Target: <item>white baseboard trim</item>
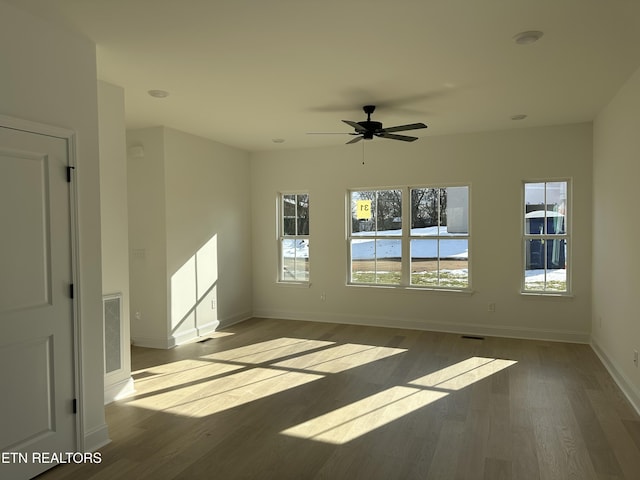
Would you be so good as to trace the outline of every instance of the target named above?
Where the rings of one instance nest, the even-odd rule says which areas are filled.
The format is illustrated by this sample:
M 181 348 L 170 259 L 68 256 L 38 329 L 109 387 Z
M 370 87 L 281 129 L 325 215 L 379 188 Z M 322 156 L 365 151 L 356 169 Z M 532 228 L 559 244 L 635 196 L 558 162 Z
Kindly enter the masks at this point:
M 119 381 L 113 384 L 107 385 L 105 383 L 104 400 L 104 404 L 106 405 L 113 402 L 113 401 L 121 399 L 131 395 L 135 392 L 134 381 L 132 377 Z
M 640 415 L 640 391 L 628 379 L 625 374 L 620 371 L 607 353 L 597 342 L 595 338 L 592 338 L 590 345 L 625 396 L 637 413 Z
M 133 345 L 147 348 L 166 349 L 172 348 L 174 346 L 170 340 L 166 338 L 162 338 L 142 337 L 136 336 L 131 338 Z
M 478 335 L 535 340 L 553 341 L 586 344 L 590 343 L 590 333 L 584 332 L 547 330 L 519 327 L 507 327 L 499 325 L 483 325 L 451 322 L 435 322 L 418 319 L 402 319 L 396 318 L 334 314 L 326 313 L 298 312 L 258 311 L 254 311 L 254 317 L 335 323 L 391 328 L 403 328 L 415 330 L 435 331 L 446 333 Z
M 84 452 L 93 452 L 106 445 L 110 443 L 111 441 L 108 434 L 108 426 L 104 424 L 100 426 L 89 431 L 86 431 L 84 435 Z
M 169 349 L 179 345 L 187 343 L 197 338 L 198 338 L 198 331 L 195 327 L 185 331 L 178 334 L 174 334 L 168 340 L 170 345 Z
M 217 329 L 220 324 L 220 321 L 216 320 L 215 321 L 207 323 L 207 324 L 197 326 L 197 333 L 199 337 L 205 336 L 213 332 Z
M 217 330 L 224 328 L 240 323 L 256 316 L 251 312 L 243 312 L 243 313 L 235 315 L 226 319 L 220 320 L 220 324 Z

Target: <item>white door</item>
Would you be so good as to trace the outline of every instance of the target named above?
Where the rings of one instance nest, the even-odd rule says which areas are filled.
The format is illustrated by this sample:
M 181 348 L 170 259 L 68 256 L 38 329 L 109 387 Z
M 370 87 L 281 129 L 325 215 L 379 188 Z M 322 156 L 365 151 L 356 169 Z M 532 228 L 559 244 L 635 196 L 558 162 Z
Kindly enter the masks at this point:
M 29 478 L 55 465 L 43 462 L 40 453 L 74 452 L 76 448 L 76 419 L 74 413 L 74 342 L 73 303 L 70 292 L 72 276 L 70 202 L 70 185 L 67 181 L 67 140 L 59 138 L 0 127 L 0 419 L 0 478 L 13 479 Z

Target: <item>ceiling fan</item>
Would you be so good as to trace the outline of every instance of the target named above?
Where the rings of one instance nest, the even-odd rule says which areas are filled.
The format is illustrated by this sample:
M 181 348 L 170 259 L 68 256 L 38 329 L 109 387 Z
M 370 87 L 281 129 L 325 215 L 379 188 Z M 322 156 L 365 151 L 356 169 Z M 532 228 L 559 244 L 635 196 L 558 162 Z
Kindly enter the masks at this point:
M 371 140 L 374 136 L 377 137 L 408 142 L 412 142 L 418 139 L 417 137 L 396 134 L 391 132 L 396 132 L 427 128 L 424 123 L 416 123 L 385 128 L 381 122 L 371 120 L 371 114 L 375 111 L 376 105 L 364 105 L 363 110 L 367 115 L 367 120 L 358 122 L 347 120 L 341 120 L 346 124 L 354 128 L 354 132 L 346 134 L 355 136 L 357 137 L 346 143 L 351 144 L 358 142 L 363 139 L 367 140 Z

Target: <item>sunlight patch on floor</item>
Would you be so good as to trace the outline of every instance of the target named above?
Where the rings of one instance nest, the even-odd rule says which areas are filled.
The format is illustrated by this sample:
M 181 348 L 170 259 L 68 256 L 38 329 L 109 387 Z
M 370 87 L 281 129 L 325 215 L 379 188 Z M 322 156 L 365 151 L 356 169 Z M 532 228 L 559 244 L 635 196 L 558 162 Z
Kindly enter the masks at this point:
M 346 443 L 402 417 L 447 395 L 446 392 L 421 390 L 403 386 L 396 386 L 373 395 L 310 420 L 281 432 L 286 435 L 334 444 L 341 444 Z
M 254 364 L 271 361 L 292 355 L 296 355 L 313 349 L 325 347 L 335 344 L 335 342 L 282 337 L 276 339 L 265 341 L 237 348 L 214 353 L 200 357 L 202 358 L 215 360 L 241 362 Z
M 314 352 L 273 364 L 275 367 L 286 367 L 291 368 L 304 369 L 310 372 L 321 373 L 339 373 L 346 370 L 360 366 L 398 354 L 406 352 L 406 349 L 393 348 L 349 343 L 336 346 L 322 351 Z
M 278 371 L 266 368 L 253 368 L 212 380 L 139 400 L 130 402 L 130 404 L 146 408 L 160 409 L 167 413 L 193 417 L 202 417 L 214 414 L 283 392 L 322 378 L 321 375 L 294 372 Z
M 395 386 L 282 431 L 285 435 L 335 444 L 344 444 L 428 405 L 456 391 L 471 385 L 515 364 L 515 361 L 480 357 L 473 357 L 417 379 L 404 386 Z

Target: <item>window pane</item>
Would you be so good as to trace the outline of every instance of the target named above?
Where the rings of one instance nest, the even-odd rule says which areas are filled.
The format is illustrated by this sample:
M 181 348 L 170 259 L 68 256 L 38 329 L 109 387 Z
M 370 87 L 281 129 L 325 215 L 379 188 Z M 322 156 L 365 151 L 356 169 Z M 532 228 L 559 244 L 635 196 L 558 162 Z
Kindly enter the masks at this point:
M 566 229 L 565 220 L 567 212 L 567 182 L 550 182 L 546 184 L 547 212 L 547 232 L 550 234 L 566 234 Z
M 383 239 L 355 239 L 351 241 L 351 282 L 356 283 L 379 284 L 401 284 L 401 240 Z
M 546 202 L 545 183 L 525 183 L 524 190 L 525 202 L 525 234 L 544 234 Z
M 411 254 L 411 285 L 438 286 L 438 240 L 434 239 L 430 240 L 411 240 L 410 244 Z
M 309 277 L 309 240 L 285 239 L 282 242 L 282 266 L 281 279 L 284 281 L 308 281 Z
M 393 235 L 401 235 L 402 223 L 402 194 L 400 190 L 380 190 L 377 195 L 376 216 L 376 224 L 378 234 Z
M 411 190 L 411 235 L 416 236 L 433 236 L 438 235 L 439 213 L 439 199 L 440 189 L 436 188 L 416 188 Z
M 440 202 L 441 208 L 444 213 L 441 213 L 441 235 L 447 234 L 452 235 L 468 235 L 469 231 L 468 225 L 469 221 L 468 208 L 469 203 L 468 194 L 468 187 L 449 187 L 441 189 Z
M 447 287 L 464 288 L 468 287 L 468 239 L 441 239 L 440 244 L 440 286 Z
M 284 235 L 296 235 L 296 195 L 283 195 L 282 202 L 283 220 L 283 224 L 282 226 Z
M 309 196 L 306 194 L 296 195 L 297 205 L 297 235 L 309 235 Z

